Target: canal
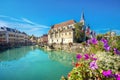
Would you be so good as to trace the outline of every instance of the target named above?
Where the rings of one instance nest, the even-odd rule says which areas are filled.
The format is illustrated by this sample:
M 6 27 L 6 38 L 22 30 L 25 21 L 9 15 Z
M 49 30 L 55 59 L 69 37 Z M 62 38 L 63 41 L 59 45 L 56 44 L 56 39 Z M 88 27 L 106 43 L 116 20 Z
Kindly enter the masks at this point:
M 72 66 L 71 64 L 75 56 L 73 55 L 75 54 L 67 53 L 66 53 L 62 51 L 46 51 L 38 47 L 32 46 L 28 46 L 30 47 L 24 47 L 18 48 L 7 50 L 3 52 L 0 52 L 0 80 L 60 80 L 61 76 L 67 76 L 68 72 L 72 70 Z

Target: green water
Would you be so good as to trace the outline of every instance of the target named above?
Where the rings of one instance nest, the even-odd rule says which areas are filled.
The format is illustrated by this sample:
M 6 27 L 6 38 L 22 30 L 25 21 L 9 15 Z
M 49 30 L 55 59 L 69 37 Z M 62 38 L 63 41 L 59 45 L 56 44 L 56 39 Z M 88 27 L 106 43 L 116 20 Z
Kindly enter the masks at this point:
M 68 72 L 71 71 L 72 68 L 71 63 L 74 57 L 74 55 L 70 53 L 66 53 L 62 51 L 45 51 L 37 47 L 33 46 L 31 46 L 27 47 L 17 48 L 9 50 L 2 52 L 0 52 L 0 80 L 60 80 L 60 79 L 62 75 L 67 76 Z

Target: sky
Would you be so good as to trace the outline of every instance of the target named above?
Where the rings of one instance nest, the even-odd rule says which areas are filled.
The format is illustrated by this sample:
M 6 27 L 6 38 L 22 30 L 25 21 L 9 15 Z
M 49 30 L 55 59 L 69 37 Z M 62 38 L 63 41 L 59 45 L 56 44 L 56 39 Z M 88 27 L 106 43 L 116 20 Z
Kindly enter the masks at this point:
M 84 11 L 85 20 L 86 24 L 90 26 L 92 30 L 94 30 L 97 34 L 101 33 L 105 33 L 108 31 L 114 31 L 118 34 L 120 34 L 120 0 L 0 0 L 0 26 L 5 26 L 23 31 L 30 35 L 34 34 L 34 35 L 39 37 L 40 36 L 44 34 L 48 33 L 48 31 L 52 25 L 56 24 L 73 19 L 78 22 L 80 21 L 82 11 Z

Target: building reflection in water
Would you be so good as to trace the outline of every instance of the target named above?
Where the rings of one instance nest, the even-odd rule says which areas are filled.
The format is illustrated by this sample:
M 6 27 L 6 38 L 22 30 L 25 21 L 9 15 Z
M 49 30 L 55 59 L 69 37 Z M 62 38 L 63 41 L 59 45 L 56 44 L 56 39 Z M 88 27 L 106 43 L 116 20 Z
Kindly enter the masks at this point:
M 5 52 L 0 53 L 0 62 L 4 61 L 8 61 L 17 60 L 23 57 L 28 54 L 28 52 L 32 49 L 29 47 L 20 47 L 22 48 L 17 48 L 4 51 Z
M 51 51 L 47 52 L 48 54 L 48 56 L 51 60 L 59 62 L 67 66 L 71 66 L 73 61 L 75 61 L 75 54 L 63 52 L 64 51 Z

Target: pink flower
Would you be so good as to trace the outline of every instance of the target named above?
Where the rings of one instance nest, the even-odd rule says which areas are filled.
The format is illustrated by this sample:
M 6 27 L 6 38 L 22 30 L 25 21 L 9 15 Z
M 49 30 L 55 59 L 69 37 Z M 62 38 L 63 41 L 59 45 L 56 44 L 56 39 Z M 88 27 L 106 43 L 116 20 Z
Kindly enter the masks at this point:
M 98 69 L 98 67 L 96 61 L 92 61 L 90 64 L 90 68 L 93 70 Z
M 116 80 L 120 80 L 120 73 L 119 73 L 117 74 L 116 75 Z
M 108 77 L 112 75 L 112 71 L 110 70 L 106 70 L 108 71 L 103 70 L 102 74 L 106 77 Z
M 76 57 L 79 61 L 82 57 L 82 55 L 81 54 L 77 54 Z
M 89 54 L 84 54 L 84 59 L 87 60 L 90 58 Z

